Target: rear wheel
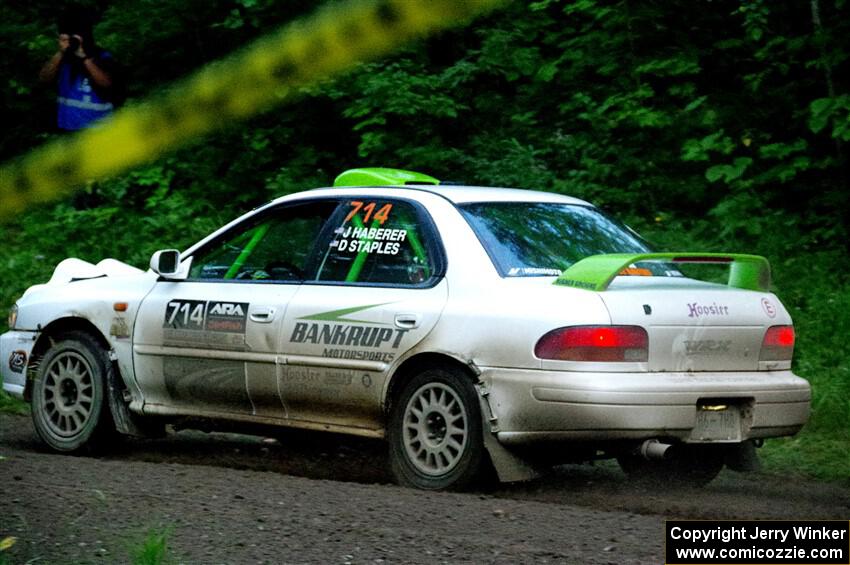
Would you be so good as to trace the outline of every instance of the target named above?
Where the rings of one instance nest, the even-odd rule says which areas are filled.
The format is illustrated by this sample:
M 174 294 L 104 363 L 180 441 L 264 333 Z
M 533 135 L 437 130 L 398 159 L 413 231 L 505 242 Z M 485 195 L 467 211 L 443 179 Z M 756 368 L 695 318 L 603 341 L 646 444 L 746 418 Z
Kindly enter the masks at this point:
M 114 431 L 111 415 L 105 404 L 105 384 L 112 367 L 106 351 L 88 333 L 74 332 L 61 336 L 50 348 L 40 362 L 33 382 L 32 395 L 32 416 L 35 429 L 43 441 L 54 450 L 64 452 L 73 452 L 93 445 L 104 439 Z
M 399 484 L 430 490 L 463 488 L 472 482 L 480 473 L 486 461 L 482 438 L 481 416 L 476 392 L 468 376 L 452 368 L 429 368 L 412 378 L 400 392 L 391 414 L 388 433 L 390 455 L 393 472 Z
M 651 486 L 658 485 L 689 486 L 698 487 L 705 486 L 715 478 L 723 468 L 725 454 L 722 448 L 715 446 L 704 446 L 680 444 L 671 447 L 669 457 L 663 460 L 648 460 L 637 454 L 631 454 L 618 457 L 618 462 L 622 470 L 632 479 Z

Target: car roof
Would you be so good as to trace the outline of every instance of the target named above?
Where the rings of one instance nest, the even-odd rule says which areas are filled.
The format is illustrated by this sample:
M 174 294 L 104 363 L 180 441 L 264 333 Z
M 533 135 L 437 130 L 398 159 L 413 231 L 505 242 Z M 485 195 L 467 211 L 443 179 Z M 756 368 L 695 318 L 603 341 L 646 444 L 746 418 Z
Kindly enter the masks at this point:
M 456 204 L 462 204 L 484 202 L 518 202 L 541 203 L 558 203 L 591 206 L 591 204 L 580 199 L 560 194 L 525 189 L 490 187 L 451 185 L 407 184 L 403 185 L 357 186 L 317 188 L 309 191 L 312 196 L 321 193 L 337 195 L 352 192 L 362 193 L 371 190 L 397 190 L 400 194 L 404 192 L 426 192 L 440 196 Z

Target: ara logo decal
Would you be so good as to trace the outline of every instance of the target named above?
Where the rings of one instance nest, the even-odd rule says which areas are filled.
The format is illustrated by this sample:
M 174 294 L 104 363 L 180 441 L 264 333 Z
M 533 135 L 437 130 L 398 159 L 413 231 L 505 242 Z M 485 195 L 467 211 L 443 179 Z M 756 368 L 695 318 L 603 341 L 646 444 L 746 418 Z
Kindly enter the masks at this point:
M 18 350 L 12 352 L 9 358 L 8 364 L 11 371 L 17 373 L 23 373 L 24 368 L 26 365 L 27 359 L 27 355 L 25 351 Z
M 208 313 L 211 315 L 243 317 L 245 315 L 242 307 L 242 303 L 213 302 Z
M 724 305 L 720 305 L 715 302 L 709 305 L 701 304 L 696 302 L 694 303 L 688 303 L 689 312 L 688 317 L 697 318 L 705 316 L 725 316 L 729 315 L 729 307 Z
M 219 302 L 213 301 L 208 302 L 208 308 L 205 327 L 208 331 L 234 333 L 245 333 L 246 329 L 246 324 L 248 303 Z

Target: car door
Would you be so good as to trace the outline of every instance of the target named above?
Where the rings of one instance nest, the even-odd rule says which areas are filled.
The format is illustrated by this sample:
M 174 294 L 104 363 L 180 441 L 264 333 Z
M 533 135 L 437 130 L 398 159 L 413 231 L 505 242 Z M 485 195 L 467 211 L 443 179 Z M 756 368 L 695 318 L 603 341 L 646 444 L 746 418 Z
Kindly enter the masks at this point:
M 329 238 L 320 243 L 314 277 L 303 284 L 287 310 L 281 339 L 286 361 L 281 382 L 281 395 L 290 419 L 353 428 L 379 429 L 382 424 L 381 402 L 384 385 L 394 362 L 423 339 L 435 325 L 446 303 L 445 254 L 433 223 L 423 205 L 410 200 L 362 197 L 343 200 L 328 228 Z
M 159 280 L 141 305 L 134 333 L 134 360 L 137 377 L 145 398 L 145 410 L 151 412 L 208 415 L 255 415 L 285 418 L 285 409 L 280 400 L 277 369 L 281 328 L 287 307 L 302 282 L 321 230 L 338 205 L 338 201 L 322 200 L 284 205 L 264 211 L 243 221 L 201 247 L 185 260 L 190 262 L 187 280 Z

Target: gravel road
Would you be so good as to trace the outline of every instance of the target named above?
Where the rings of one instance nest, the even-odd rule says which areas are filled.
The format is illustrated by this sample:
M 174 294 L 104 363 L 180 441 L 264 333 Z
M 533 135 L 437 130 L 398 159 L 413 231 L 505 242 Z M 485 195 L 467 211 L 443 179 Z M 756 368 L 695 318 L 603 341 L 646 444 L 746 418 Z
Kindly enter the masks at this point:
M 11 563 L 127 563 L 131 552 L 151 530 L 168 530 L 169 549 L 176 563 L 663 563 L 663 519 L 672 518 L 847 519 L 850 515 L 850 487 L 765 475 L 741 475 L 726 471 L 705 490 L 642 489 L 629 483 L 614 465 L 566 466 L 534 482 L 475 493 L 426 493 L 390 485 L 383 443 L 319 434 L 277 439 L 183 431 L 163 439 L 129 441 L 104 457 L 59 456 L 46 452 L 38 442 L 28 417 L 0 416 L 0 539 L 14 535 L 18 542 L 4 554 Z

